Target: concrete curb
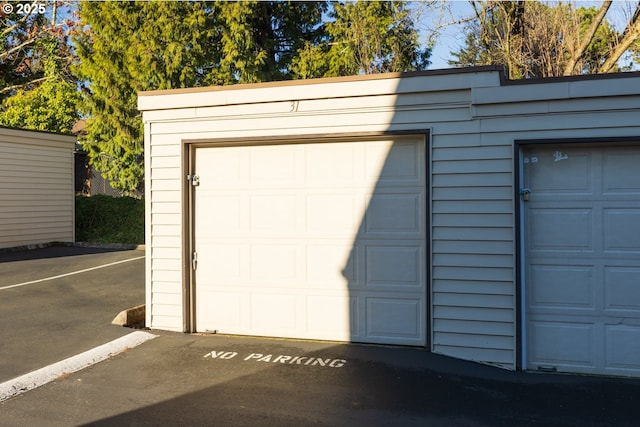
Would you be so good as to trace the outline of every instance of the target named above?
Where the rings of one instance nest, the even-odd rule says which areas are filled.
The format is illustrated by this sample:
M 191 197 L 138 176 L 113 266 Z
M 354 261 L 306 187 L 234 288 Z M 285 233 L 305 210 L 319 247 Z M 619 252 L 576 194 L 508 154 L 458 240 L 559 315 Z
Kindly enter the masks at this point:
M 136 331 L 127 335 L 77 355 L 5 382 L 0 383 L 0 402 L 46 384 L 62 376 L 73 373 L 105 360 L 124 351 L 135 347 L 158 336 L 147 332 L 140 331 Z
M 112 324 L 122 326 L 138 328 L 141 328 L 145 326 L 145 303 L 122 311 L 113 319 Z

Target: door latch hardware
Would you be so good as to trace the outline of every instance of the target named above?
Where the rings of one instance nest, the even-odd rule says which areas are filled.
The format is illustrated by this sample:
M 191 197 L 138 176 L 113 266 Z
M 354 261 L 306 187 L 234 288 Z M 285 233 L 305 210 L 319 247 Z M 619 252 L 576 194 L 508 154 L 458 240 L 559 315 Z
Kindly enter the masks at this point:
M 192 186 L 198 186 L 200 183 L 200 179 L 198 175 L 187 175 L 187 179 L 191 182 Z
M 192 255 L 192 266 L 193 270 L 196 270 L 197 266 L 197 252 L 194 251 Z
M 528 201 L 529 200 L 529 196 L 531 192 L 532 191 L 528 188 L 521 188 L 519 194 L 522 196 L 524 201 Z

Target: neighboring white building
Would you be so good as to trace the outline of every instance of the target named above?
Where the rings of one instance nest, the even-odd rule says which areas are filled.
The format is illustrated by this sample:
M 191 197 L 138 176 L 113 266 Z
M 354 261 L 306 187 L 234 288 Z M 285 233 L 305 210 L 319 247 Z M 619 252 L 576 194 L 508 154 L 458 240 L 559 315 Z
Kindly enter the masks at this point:
M 433 352 L 508 368 L 640 377 L 640 73 L 631 73 L 524 81 L 505 81 L 501 68 L 474 68 L 149 92 L 140 93 L 139 106 L 145 123 L 147 288 L 147 327 L 161 329 L 423 346 Z
M 74 151 L 76 140 L 74 136 L 0 127 L 0 248 L 6 248 L 58 242 L 73 242 L 75 233 L 74 166 Z

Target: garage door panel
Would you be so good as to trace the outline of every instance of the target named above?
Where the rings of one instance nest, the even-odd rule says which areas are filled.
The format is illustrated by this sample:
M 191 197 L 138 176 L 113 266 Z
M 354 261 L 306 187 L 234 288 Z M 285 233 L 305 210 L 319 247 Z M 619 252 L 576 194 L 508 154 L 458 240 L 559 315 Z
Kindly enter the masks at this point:
M 401 246 L 367 246 L 366 251 L 366 282 L 367 286 L 383 287 L 391 287 L 402 286 L 419 287 L 421 282 L 420 271 L 420 266 L 422 259 L 421 247 Z
M 252 244 L 250 251 L 249 272 L 250 270 L 250 280 L 263 283 L 271 281 L 274 285 L 285 286 L 295 281 L 299 278 L 298 257 L 298 246 L 293 244 L 289 245 L 281 244 Z
M 296 173 L 297 158 L 295 146 L 291 145 L 287 146 L 259 146 L 255 147 L 250 151 L 249 176 L 249 182 L 251 186 L 263 187 L 269 184 L 285 182 L 286 183 L 295 182 L 298 177 Z
M 640 254 L 640 227 L 637 225 L 640 224 L 640 209 L 628 209 L 613 208 L 611 209 L 604 209 L 604 234 L 605 242 L 604 251 L 632 251 Z
M 248 154 L 242 150 L 235 149 L 231 146 L 215 158 L 207 159 L 206 169 L 197 171 L 200 177 L 208 182 L 221 188 L 233 188 L 239 186 L 246 186 L 249 182 L 249 178 L 247 174 L 245 165 L 248 159 Z
M 531 320 L 528 328 L 530 351 L 530 364 L 535 368 L 546 365 L 588 368 L 594 368 L 596 358 L 594 344 L 596 332 L 594 325 L 588 323 L 552 322 Z
M 531 307 L 541 308 L 548 307 L 561 307 L 569 309 L 594 309 L 594 278 L 592 266 L 560 265 L 530 265 L 527 283 L 536 284 L 528 288 L 528 300 Z
M 242 292 L 228 292 L 220 291 L 212 292 L 203 290 L 198 292 L 196 303 L 198 307 L 198 315 L 200 324 L 208 326 L 199 329 L 200 332 L 213 331 L 213 330 L 228 331 L 238 330 L 244 328 L 247 321 L 243 308 L 246 304 L 243 300 L 245 298 Z
M 606 325 L 605 368 L 614 369 L 628 370 L 631 374 L 636 376 L 640 374 L 640 326 L 610 325 Z
M 604 194 L 613 194 L 615 195 L 628 194 L 640 195 L 640 169 L 638 166 L 640 163 L 640 154 L 635 149 L 628 149 L 613 153 L 605 153 L 603 164 L 603 190 Z
M 423 311 L 420 300 L 384 298 L 382 297 L 370 297 L 366 299 L 366 308 L 367 336 L 385 339 L 392 341 L 397 338 L 405 338 L 417 340 L 421 340 L 422 330 L 422 319 L 421 314 Z
M 574 251 L 578 250 L 583 251 L 592 249 L 592 211 L 589 209 L 530 209 L 528 213 L 529 233 L 530 238 L 528 240 L 531 250 L 553 250 Z
M 356 297 L 343 296 L 307 295 L 306 320 L 309 330 L 315 331 L 316 338 L 323 339 L 333 339 L 348 340 L 358 335 L 358 321 L 359 317 L 358 306 Z M 333 307 L 330 313 L 327 313 L 327 307 Z M 348 324 L 348 328 L 344 327 Z
M 357 283 L 359 278 L 358 269 L 360 264 L 359 259 L 359 248 L 346 243 L 338 245 L 334 244 L 314 244 L 312 243 L 306 246 L 306 283 L 311 287 L 323 286 L 323 288 L 330 287 L 338 289 L 344 289 L 351 284 L 352 285 Z
M 604 281 L 605 297 L 605 309 L 609 311 L 612 310 L 634 311 L 636 316 L 640 317 L 640 268 L 634 267 L 605 267 Z
M 323 187 L 330 183 L 352 184 L 362 181 L 363 171 L 358 162 L 357 158 L 362 156 L 362 150 L 351 144 L 330 143 L 326 144 L 309 146 L 305 151 L 305 174 L 307 182 L 310 186 L 318 186 Z
M 424 215 L 420 208 L 423 204 L 419 194 L 384 194 L 378 193 L 370 196 L 365 223 L 365 232 L 390 233 L 396 233 L 400 232 L 409 233 L 421 233 L 421 219 Z
M 296 330 L 299 323 L 297 320 L 297 311 L 298 299 L 297 295 L 278 293 L 263 294 L 255 292 L 251 292 L 250 297 L 250 329 L 259 333 L 286 334 Z
M 363 212 L 363 198 L 353 194 L 311 194 L 306 197 L 306 226 L 309 231 L 316 232 L 331 233 L 333 237 L 354 238 Z M 338 237 L 334 235 L 340 233 Z
M 592 174 L 592 156 L 588 152 L 564 149 L 545 150 L 525 156 L 525 164 L 532 166 L 530 180 L 528 186 L 535 194 L 544 195 L 556 195 L 582 193 L 591 193 L 593 185 Z
M 243 223 L 241 213 L 243 210 L 243 199 L 238 196 L 226 196 L 210 197 L 204 196 L 199 200 L 203 206 L 207 206 L 207 214 L 202 216 L 211 223 L 206 232 L 213 234 L 236 232 L 242 229 Z
M 242 279 L 242 272 L 246 271 L 246 265 L 243 264 L 243 260 L 247 259 L 246 255 L 248 252 L 248 246 L 243 244 L 237 244 L 236 242 L 216 243 L 203 243 L 203 248 L 209 255 L 206 261 L 198 262 L 198 269 L 203 277 L 215 277 L 220 280 L 236 282 Z
M 250 197 L 250 212 L 251 230 L 255 231 L 270 232 L 289 232 L 291 228 L 296 226 L 297 210 L 297 198 L 295 194 L 287 194 L 274 193 L 270 194 L 262 194 Z M 229 215 L 233 214 L 230 211 Z M 240 216 L 238 211 L 237 215 Z
M 376 180 L 376 186 L 380 187 L 412 184 L 420 186 L 423 180 L 424 147 L 419 144 L 388 141 L 378 141 L 365 145 L 365 157 L 366 161 L 365 166 L 366 176 Z

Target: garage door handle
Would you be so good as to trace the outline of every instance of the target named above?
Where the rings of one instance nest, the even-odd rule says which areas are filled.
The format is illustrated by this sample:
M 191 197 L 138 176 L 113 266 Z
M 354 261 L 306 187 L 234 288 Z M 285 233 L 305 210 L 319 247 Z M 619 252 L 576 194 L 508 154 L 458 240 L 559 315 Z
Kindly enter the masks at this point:
M 192 257 L 192 266 L 193 270 L 196 270 L 197 266 L 197 252 L 193 252 Z
M 529 196 L 531 192 L 532 191 L 528 188 L 521 188 L 520 190 L 520 194 L 523 198 L 524 201 L 528 201 L 529 200 Z

